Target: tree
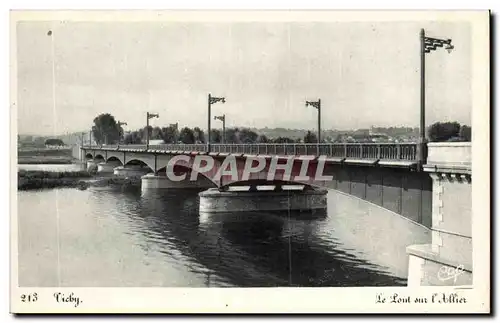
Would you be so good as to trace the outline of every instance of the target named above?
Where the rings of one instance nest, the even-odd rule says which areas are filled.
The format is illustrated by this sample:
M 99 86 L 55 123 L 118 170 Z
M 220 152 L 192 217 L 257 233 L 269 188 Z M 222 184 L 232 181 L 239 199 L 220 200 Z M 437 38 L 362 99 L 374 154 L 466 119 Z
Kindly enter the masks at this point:
M 64 146 L 64 142 L 60 139 L 56 139 L 50 138 L 46 140 L 45 141 L 45 145 L 48 146 Z
M 317 136 L 313 133 L 311 131 L 307 131 L 306 135 L 304 137 L 304 143 L 317 143 Z
M 156 140 L 160 139 L 164 139 L 162 137 L 162 131 L 160 127 L 153 127 L 151 133 L 151 137 L 150 139 Z
M 177 139 L 179 135 L 178 132 L 178 125 L 176 124 L 171 124 L 167 127 L 163 127 L 162 130 L 162 138 L 165 143 L 176 143 L 178 139 Z
M 225 143 L 236 144 L 234 143 L 239 143 L 239 129 L 237 128 L 226 128 L 225 139 Z
M 257 139 L 257 142 L 260 143 L 267 143 L 271 142 L 269 138 L 266 138 L 268 137 L 264 135 L 260 135 Z
M 274 143 L 293 143 L 296 142 L 292 139 L 287 137 L 279 137 L 275 139 L 274 138 Z
M 216 129 L 211 129 L 211 133 L 210 131 L 211 136 L 210 141 L 211 139 L 211 143 L 221 143 L 222 141 L 222 134 L 220 130 Z
M 101 114 L 94 119 L 94 125 L 92 128 L 93 137 L 97 144 L 104 144 L 102 143 L 113 144 L 119 141 L 120 135 L 120 127 L 118 127 L 117 123 L 114 117 L 107 113 L 105 114 Z
M 240 130 L 238 134 L 239 143 L 250 144 L 254 143 L 257 141 L 258 135 L 257 133 L 249 129 L 245 128 L 244 128 Z
M 183 127 L 185 128 L 182 128 L 179 135 L 179 139 L 182 143 L 187 144 L 194 144 L 195 142 L 195 136 L 193 130 L 187 127 Z
M 205 138 L 203 130 L 202 131 L 199 127 L 195 127 L 193 130 L 194 139 L 195 143 L 203 143 L 205 142 Z
M 459 137 L 460 128 L 460 124 L 457 122 L 446 122 L 442 123 L 440 122 L 436 122 L 429 127 L 428 133 L 430 141 L 435 142 L 441 142 L 450 140 L 450 139 Z
M 142 143 L 141 137 L 138 131 L 134 131 L 130 133 L 126 135 L 125 134 L 124 143 L 127 144 L 141 144 L 141 141 Z
M 139 130 L 140 132 L 140 136 L 143 141 L 146 141 L 147 137 L 147 135 L 149 135 L 149 139 L 152 139 L 153 127 L 151 126 L 146 126 Z
M 472 138 L 471 137 L 471 127 L 466 125 L 462 125 L 460 129 L 460 133 L 459 134 L 461 139 L 464 141 L 470 142 Z

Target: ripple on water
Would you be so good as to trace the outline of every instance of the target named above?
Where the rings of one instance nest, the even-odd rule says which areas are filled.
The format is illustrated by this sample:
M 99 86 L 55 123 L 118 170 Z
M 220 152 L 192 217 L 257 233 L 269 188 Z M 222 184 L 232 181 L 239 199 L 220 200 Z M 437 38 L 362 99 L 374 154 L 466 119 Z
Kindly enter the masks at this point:
M 404 285 L 407 267 L 406 245 L 425 242 L 430 236 L 428 230 L 381 208 L 333 191 L 328 192 L 328 214 L 318 215 L 263 213 L 199 214 L 197 191 L 143 192 L 139 190 L 118 188 L 91 188 L 85 191 L 62 189 L 33 192 L 19 192 L 20 246 L 20 283 L 25 285 L 54 286 L 57 282 L 54 272 L 54 210 L 57 205 L 62 235 L 60 233 L 63 283 L 67 285 L 120 286 L 349 286 Z

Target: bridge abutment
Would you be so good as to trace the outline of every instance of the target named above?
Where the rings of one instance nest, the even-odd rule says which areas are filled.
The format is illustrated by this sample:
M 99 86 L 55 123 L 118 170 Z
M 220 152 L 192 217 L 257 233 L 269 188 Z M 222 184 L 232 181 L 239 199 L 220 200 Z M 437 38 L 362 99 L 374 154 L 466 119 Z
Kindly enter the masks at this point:
M 408 286 L 449 285 L 472 285 L 472 199 L 470 143 L 435 143 L 429 145 L 429 157 L 424 169 L 431 176 L 433 189 L 432 204 L 432 244 L 414 245 L 408 247 L 409 263 Z

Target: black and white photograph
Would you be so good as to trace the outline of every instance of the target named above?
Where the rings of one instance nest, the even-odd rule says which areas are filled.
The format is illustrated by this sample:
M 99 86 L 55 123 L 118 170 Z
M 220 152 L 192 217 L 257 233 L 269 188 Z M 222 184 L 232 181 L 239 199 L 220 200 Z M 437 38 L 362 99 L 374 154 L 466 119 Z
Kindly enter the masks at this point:
M 10 15 L 11 127 L 11 311 L 16 312 L 236 312 L 288 311 L 276 302 L 293 299 L 295 311 L 314 311 L 314 298 L 322 299 L 321 312 L 406 311 L 489 312 L 489 298 L 489 231 L 489 11 L 396 12 L 273 11 L 178 11 L 124 12 L 12 11 Z M 155 303 L 147 303 L 149 289 L 159 293 L 197 293 L 208 300 L 205 307 L 187 296 L 155 296 Z M 161 298 L 176 298 L 185 305 L 162 304 Z M 106 293 L 130 299 L 126 306 Z M 344 300 L 326 302 L 328 293 Z

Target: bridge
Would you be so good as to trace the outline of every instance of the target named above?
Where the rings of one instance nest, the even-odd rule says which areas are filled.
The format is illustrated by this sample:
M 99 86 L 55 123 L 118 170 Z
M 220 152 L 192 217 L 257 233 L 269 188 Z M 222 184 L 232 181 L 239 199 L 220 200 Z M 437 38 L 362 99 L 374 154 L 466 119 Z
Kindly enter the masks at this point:
M 211 144 L 209 152 L 206 144 L 179 144 L 147 145 L 81 146 L 81 158 L 89 164 L 97 164 L 100 172 L 111 172 L 122 175 L 142 175 L 141 184 L 144 189 L 197 187 L 202 188 L 216 187 L 223 194 L 219 198 L 227 198 L 227 191 L 233 186 L 247 186 L 250 194 L 257 191 L 257 186 L 274 185 L 273 192 L 280 191 L 285 184 L 303 184 L 305 191 L 309 188 L 329 188 L 351 195 L 377 205 L 432 229 L 432 243 L 427 245 L 409 246 L 407 250 L 409 257 L 409 285 L 472 284 L 471 193 L 471 168 L 470 143 L 431 143 L 424 147 L 428 156 L 425 161 L 418 160 L 421 148 L 415 143 L 329 143 L 325 144 Z M 435 280 L 441 267 L 456 268 L 459 264 L 465 272 L 456 282 Z M 169 171 L 183 180 L 173 181 L 167 175 Z M 259 200 L 255 205 L 270 205 L 265 201 Z M 323 171 L 321 178 L 317 176 L 319 170 Z M 213 197 L 212 192 L 205 197 Z M 288 177 L 286 173 L 287 166 L 289 171 Z M 231 205 L 225 201 L 224 206 Z M 213 161 L 209 168 L 209 160 Z M 254 171 L 249 173 L 248 168 Z

